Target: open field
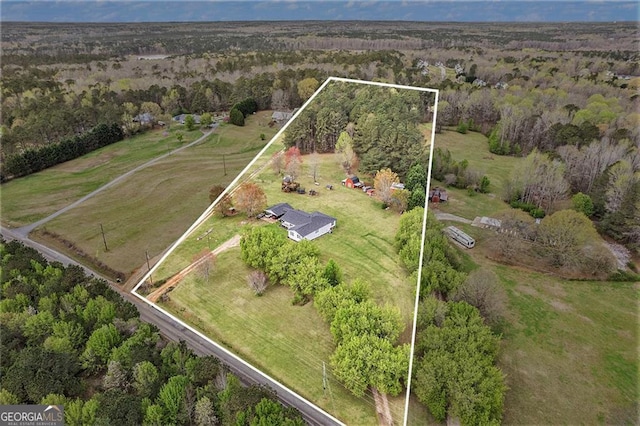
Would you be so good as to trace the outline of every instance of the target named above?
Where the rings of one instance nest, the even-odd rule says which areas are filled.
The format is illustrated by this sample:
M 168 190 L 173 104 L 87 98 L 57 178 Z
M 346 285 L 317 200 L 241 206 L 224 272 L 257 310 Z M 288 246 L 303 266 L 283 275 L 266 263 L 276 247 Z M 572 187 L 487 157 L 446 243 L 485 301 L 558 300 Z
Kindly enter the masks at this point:
M 547 274 L 501 265 L 488 259 L 492 231 L 454 223 L 477 240 L 476 248 L 463 251 L 463 263 L 466 270 L 483 267 L 493 270 L 499 277 L 507 299 L 502 345 L 498 363 L 506 377 L 507 390 L 503 422 L 507 424 L 557 424 L 632 423 L 637 421 L 639 343 L 638 324 L 639 285 L 631 283 L 569 281 Z M 479 134 L 460 135 L 450 131 L 439 137 L 436 147 L 448 147 L 456 160 L 469 159 L 470 165 L 495 164 L 485 170 L 492 182 L 504 182 L 509 172 L 509 161 L 517 165 L 518 159 L 495 156 L 493 160 L 484 159 L 490 155 L 485 142 L 481 144 Z M 467 195 L 466 191 L 449 188 L 451 201 L 438 206 L 439 210 L 472 219 L 476 216 L 490 215 L 510 207 L 491 194 Z
M 637 421 L 638 381 L 638 355 L 639 347 L 638 322 L 639 284 L 610 282 L 568 281 L 550 275 L 497 264 L 486 258 L 488 247 L 483 245 L 491 231 L 472 228 L 478 241 L 476 249 L 466 251 L 466 266 L 488 268 L 496 273 L 506 294 L 505 320 L 502 326 L 503 339 L 497 363 L 506 376 L 507 391 L 503 421 L 507 424 L 629 424 Z
M 474 132 L 469 132 L 466 134 L 462 134 L 450 129 L 435 135 L 435 148 L 439 148 L 443 150 L 448 149 L 451 153 L 453 159 L 458 162 L 466 159 L 469 163 L 469 168 L 479 170 L 489 178 L 491 183 L 489 190 L 499 198 L 501 197 L 505 185 L 511 178 L 512 172 L 524 159 L 510 156 L 502 156 L 491 153 L 488 149 L 488 139 L 480 133 Z
M 491 217 L 502 211 L 510 209 L 509 205 L 502 201 L 502 195 L 505 184 L 508 182 L 513 171 L 522 162 L 523 158 L 496 155 L 489 152 L 487 138 L 480 133 L 470 132 L 464 135 L 452 130 L 445 130 L 436 136 L 435 148 L 448 149 L 455 161 L 468 160 L 470 168 L 478 170 L 487 176 L 491 182 L 488 195 L 477 193 L 472 196 L 468 195 L 467 190 L 448 187 L 449 199 L 446 203 L 429 206 L 434 210 L 458 215 L 471 220 L 478 216 L 487 216 Z M 444 187 L 443 183 L 433 179 L 431 183 L 431 189 L 438 186 Z
M 249 270 L 240 259 L 240 249 L 236 248 L 220 254 L 207 284 L 202 276 L 196 272 L 192 273 L 171 294 L 171 302 L 167 305 L 172 311 L 209 335 L 213 339 L 229 348 L 266 373 L 281 380 L 288 386 L 340 418 L 354 424 L 376 424 L 375 407 L 371 394 L 361 398 L 354 397 L 330 374 L 329 359 L 333 349 L 332 337 L 326 324 L 311 303 L 304 306 L 291 305 L 292 292 L 284 286 L 271 286 L 262 297 L 256 297 L 246 283 L 246 276 Z M 327 367 L 331 393 L 322 391 L 322 365 L 324 361 Z
M 179 126 L 173 126 L 165 137 L 165 130 L 154 130 L 124 140 L 92 152 L 80 158 L 60 164 L 49 169 L 2 184 L 1 189 L 2 201 L 0 210 L 3 223 L 12 226 L 23 226 L 43 218 L 53 213 L 128 171 L 143 163 L 188 143 L 203 135 L 201 131 L 186 132 Z M 179 142 L 176 137 L 178 132 L 183 134 L 183 143 Z
M 171 292 L 165 306 L 238 354 L 349 424 L 376 424 L 375 409 L 371 394 L 362 399 L 354 397 L 335 380 L 331 380 L 333 398 L 323 392 L 320 373 L 323 361 L 328 364 L 334 345 L 328 326 L 317 313 L 312 303 L 302 306 L 291 305 L 293 293 L 284 286 L 273 286 L 261 297 L 256 297 L 245 282 L 249 270 L 240 262 L 240 249 L 230 249 L 218 257 L 207 284 L 202 273 L 194 272 Z M 318 155 L 320 165 L 316 173 L 319 185 L 315 185 L 309 164 L 310 156 L 303 156 L 303 172 L 296 180 L 308 190 L 314 189 L 320 192 L 318 196 L 283 193 L 280 188 L 281 177 L 268 166 L 251 179 L 265 189 L 269 206 L 286 201 L 295 208 L 310 212 L 319 211 L 337 218 L 337 226 L 332 233 L 313 240 L 320 250 L 322 263 L 333 258 L 341 268 L 347 283 L 359 277 L 369 283 L 374 298 L 378 303 L 398 306 L 407 327 L 401 338 L 403 342 L 410 342 L 415 286 L 399 265 L 393 242 L 400 218 L 398 214 L 381 208 L 380 203 L 359 190 L 344 187 L 339 183 L 345 176 L 334 154 Z M 191 263 L 196 255 L 208 247 L 214 248 L 246 226 L 261 226 L 263 221 L 247 221 L 242 215 L 224 219 L 215 214 L 193 232 L 163 263 L 154 274 L 154 283 L 158 284 Z M 404 397 L 390 398 L 393 417 L 399 422 L 403 417 Z M 260 170 L 269 157 L 281 148 L 275 143 L 248 172 Z M 333 190 L 326 189 L 326 185 L 333 185 Z M 203 237 L 210 228 L 211 233 Z
M 128 276 L 134 270 L 145 263 L 147 249 L 150 257 L 158 255 L 173 241 L 177 239 L 209 205 L 208 191 L 214 184 L 227 185 L 241 171 L 266 143 L 259 138 L 260 132 L 270 137 L 277 131 L 266 126 L 270 113 L 266 111 L 250 118 L 247 126 L 240 128 L 231 125 L 225 126 L 199 144 L 163 160 L 96 196 L 74 209 L 45 224 L 44 228 L 74 242 L 85 252 Z M 99 224 L 103 225 L 109 251 L 105 251 Z M 226 165 L 227 176 L 223 174 Z M 55 245 L 56 241 L 46 241 Z

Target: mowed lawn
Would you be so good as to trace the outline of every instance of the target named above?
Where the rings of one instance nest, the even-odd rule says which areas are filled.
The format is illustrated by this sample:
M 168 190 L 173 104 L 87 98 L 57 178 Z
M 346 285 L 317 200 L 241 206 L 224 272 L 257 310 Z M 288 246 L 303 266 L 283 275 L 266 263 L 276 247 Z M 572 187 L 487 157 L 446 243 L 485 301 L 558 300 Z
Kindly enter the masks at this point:
M 318 314 L 312 303 L 302 306 L 291 305 L 292 292 L 284 286 L 271 286 L 262 297 L 256 297 L 245 282 L 249 270 L 240 259 L 240 248 L 235 248 L 219 254 L 207 284 L 202 273 L 192 272 L 171 294 L 171 301 L 167 306 L 175 313 L 206 333 L 214 340 L 224 345 L 261 370 L 280 381 L 316 404 L 350 424 L 371 425 L 376 423 L 375 406 L 371 394 L 359 399 L 353 396 L 332 376 L 329 359 L 334 347 L 328 326 Z M 323 388 L 323 361 L 326 365 L 330 388 L 325 392 Z
M 37 173 L 10 181 L 1 185 L 2 202 L 0 210 L 3 223 L 12 226 L 22 226 L 39 220 L 53 213 L 103 185 L 111 180 L 143 163 L 199 138 L 203 135 L 200 131 L 187 132 L 174 125 L 167 134 L 165 130 L 154 130 L 124 140 L 92 152 L 80 158 L 66 162 Z M 181 144 L 177 138 L 177 133 L 182 133 L 184 138 Z
M 499 361 L 509 387 L 505 402 L 504 423 L 535 424 L 630 424 L 637 421 L 639 393 L 638 387 L 638 285 L 629 283 L 566 281 L 536 273 L 527 273 L 503 266 L 495 268 L 508 295 L 508 325 L 505 329 Z
M 233 249 L 220 254 L 207 284 L 202 273 L 194 272 L 170 293 L 170 300 L 166 305 L 180 316 L 203 330 L 216 340 L 230 347 L 238 354 L 349 424 L 376 424 L 373 397 L 355 398 L 335 380 L 331 379 L 332 394 L 322 392 L 321 369 L 324 360 L 330 372 L 329 359 L 335 347 L 327 325 L 317 313 L 312 303 L 302 306 L 292 306 L 293 292 L 284 286 L 273 286 L 261 297 L 257 297 L 249 290 L 246 280 L 249 270 L 241 262 L 239 249 Z M 345 282 L 361 279 L 369 284 L 374 298 L 379 304 L 390 304 L 399 308 L 407 326 L 402 338 L 405 343 L 410 341 L 416 283 L 409 279 L 398 263 L 398 256 L 393 244 L 395 234 L 399 225 L 400 214 L 382 209 L 380 203 L 359 190 L 344 187 L 339 183 L 345 176 L 334 154 L 319 155 L 320 163 L 316 175 L 319 185 L 314 184 L 309 156 L 303 156 L 303 168 L 297 180 L 308 191 L 314 188 L 320 195 L 281 192 L 281 177 L 268 166 L 251 179 L 265 189 L 269 206 L 285 201 L 294 207 L 308 212 L 319 211 L 337 218 L 337 226 L 334 231 L 315 240 L 323 263 L 333 258 L 343 271 Z M 154 280 L 163 280 L 187 266 L 195 256 L 209 245 L 213 248 L 237 233 L 241 233 L 244 226 L 262 226 L 265 222 L 257 220 L 248 221 L 241 215 L 225 219 L 215 215 L 206 221 L 161 264 Z M 404 397 L 390 398 L 394 419 L 400 423 L 403 417 Z M 263 158 L 249 172 L 257 170 L 266 163 Z M 266 156 L 281 149 L 274 144 Z M 331 191 L 326 185 L 334 185 Z
M 506 184 L 511 178 L 512 173 L 524 159 L 520 157 L 506 156 L 502 156 L 491 153 L 488 149 L 488 139 L 480 133 L 474 132 L 469 132 L 466 134 L 461 134 L 453 130 L 445 130 L 440 133 L 436 133 L 435 138 L 435 149 L 439 148 L 444 151 L 448 149 L 451 153 L 452 159 L 458 162 L 466 159 L 469 163 L 469 168 L 477 170 L 487 175 L 490 180 L 491 184 L 489 188 L 490 192 L 496 194 L 501 197 Z
M 498 213 L 510 209 L 509 205 L 502 201 L 504 189 L 514 170 L 523 162 L 523 158 L 496 155 L 489 152 L 487 138 L 480 133 L 470 132 L 464 135 L 452 130 L 445 130 L 435 136 L 435 148 L 448 149 L 451 153 L 452 159 L 459 162 L 467 159 L 470 168 L 480 171 L 488 177 L 491 183 L 488 194 L 475 193 L 470 196 L 466 189 L 448 188 L 449 200 L 445 203 L 429 206 L 435 211 L 454 214 L 472 220 L 477 216 L 494 216 Z M 438 187 L 444 187 L 443 183 L 433 179 L 431 183 L 431 188 Z
M 597 423 L 628 424 L 637 422 L 638 380 L 638 307 L 640 286 L 636 283 L 570 281 L 521 268 L 501 265 L 486 258 L 491 249 L 492 231 L 454 223 L 474 237 L 478 243 L 473 250 L 462 250 L 466 270 L 483 267 L 495 271 L 506 294 L 505 322 L 498 364 L 505 375 L 508 387 L 503 420 L 505 424 L 592 424 Z M 471 165 L 487 165 L 485 171 L 492 182 L 504 182 L 521 159 L 496 156 L 490 161 L 485 137 L 475 134 L 461 135 L 451 132 L 436 136 L 436 147 L 448 147 L 456 160 L 468 159 Z M 510 208 L 497 196 L 481 194 L 470 196 L 463 190 L 449 189 L 451 201 L 432 208 L 469 218 L 491 214 Z
M 42 229 L 54 232 L 75 243 L 81 250 L 127 276 L 146 263 L 146 251 L 151 258 L 157 256 L 182 234 L 210 204 L 209 189 L 214 185 L 228 185 L 246 166 L 267 142 L 260 139 L 260 132 L 269 138 L 277 131 L 266 126 L 268 113 L 264 112 L 248 118 L 248 125 L 242 128 L 230 125 L 223 126 L 203 142 L 162 160 L 130 177 L 44 225 Z M 103 245 L 100 223 L 104 229 L 108 252 Z

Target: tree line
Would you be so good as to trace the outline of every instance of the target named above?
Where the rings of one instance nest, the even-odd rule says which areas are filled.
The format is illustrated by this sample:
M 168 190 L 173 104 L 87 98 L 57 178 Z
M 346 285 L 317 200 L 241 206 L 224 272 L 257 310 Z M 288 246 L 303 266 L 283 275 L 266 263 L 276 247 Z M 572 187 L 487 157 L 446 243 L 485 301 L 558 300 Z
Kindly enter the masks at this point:
M 169 342 L 163 339 L 155 326 L 141 322 L 135 306 L 124 300 L 102 280 L 86 276 L 80 267 L 47 262 L 40 253 L 17 242 L 1 242 L 0 249 L 2 282 L 0 308 L 0 373 L 3 379 L 0 390 L 0 404 L 64 404 L 65 424 L 72 425 L 142 425 L 168 424 L 211 425 L 251 425 L 264 424 L 305 425 L 297 410 L 280 406 L 272 389 L 254 385 L 246 387 L 217 359 L 211 356 L 198 357 L 182 342 Z
M 433 215 L 428 213 L 420 288 L 420 301 L 418 315 L 411 389 L 438 422 L 458 420 L 462 425 L 481 424 L 500 424 L 506 388 L 503 373 L 495 366 L 500 338 L 491 329 L 499 326 L 504 307 L 497 279 L 490 271 L 482 270 L 468 275 L 462 271 L 457 255 L 442 232 L 442 228 Z M 400 227 L 396 235 L 396 245 L 402 263 L 410 274 L 417 279 L 424 208 L 416 208 L 402 216 Z
M 426 164 L 426 151 L 424 138 L 418 126 L 429 121 L 434 100 L 432 93 L 340 82 L 333 82 L 323 89 L 287 129 L 284 141 L 286 147 L 296 146 L 303 154 L 314 152 L 347 152 L 351 150 L 357 157 L 360 171 L 372 174 L 382 169 L 390 168 L 403 179 L 412 165 L 419 162 Z M 353 166 L 354 160 L 345 159 L 348 169 Z
M 10 178 L 16 178 L 28 175 L 76 158 L 113 143 L 123 140 L 124 134 L 119 124 L 114 123 L 110 125 L 101 124 L 83 134 L 55 143 L 27 149 L 22 152 L 9 155 L 1 165 L 0 176 L 0 181 L 3 182 Z
M 403 328 L 401 317 L 397 308 L 389 306 L 380 306 L 370 299 L 367 285 L 362 281 L 356 281 L 350 285 L 343 282 L 340 267 L 331 259 L 324 266 L 318 260 L 319 250 L 312 242 L 305 240 L 295 243 L 288 239 L 277 224 L 251 227 L 245 231 L 240 243 L 242 260 L 263 275 L 260 287 L 256 286 L 255 272 L 250 273 L 249 282 L 258 295 L 263 293 L 267 283 L 288 285 L 294 293 L 293 303 L 306 303 L 312 300 L 319 313 L 329 324 L 336 348 L 330 360 L 335 375 L 354 395 L 361 396 L 372 387 L 383 393 L 397 395 L 401 392 L 408 369 L 409 345 L 397 345 L 398 338 Z

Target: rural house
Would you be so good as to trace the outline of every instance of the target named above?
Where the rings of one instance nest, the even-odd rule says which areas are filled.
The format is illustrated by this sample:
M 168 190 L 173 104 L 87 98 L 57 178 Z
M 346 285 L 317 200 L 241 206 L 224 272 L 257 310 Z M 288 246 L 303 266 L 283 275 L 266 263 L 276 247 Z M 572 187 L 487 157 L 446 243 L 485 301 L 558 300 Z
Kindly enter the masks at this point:
M 280 203 L 265 210 L 266 215 L 273 218 L 278 218 L 282 226 L 287 229 L 289 238 L 295 241 L 308 240 L 312 240 L 328 233 L 331 233 L 337 222 L 337 219 L 319 212 L 309 213 L 292 208 L 288 203 Z

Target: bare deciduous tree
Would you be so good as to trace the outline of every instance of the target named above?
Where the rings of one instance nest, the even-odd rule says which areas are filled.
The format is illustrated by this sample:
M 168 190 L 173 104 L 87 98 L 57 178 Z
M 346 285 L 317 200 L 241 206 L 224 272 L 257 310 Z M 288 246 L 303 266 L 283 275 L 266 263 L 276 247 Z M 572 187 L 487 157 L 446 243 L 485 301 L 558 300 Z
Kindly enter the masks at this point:
M 238 210 L 245 213 L 250 219 L 266 208 L 267 201 L 265 193 L 256 183 L 246 182 L 240 186 L 233 196 L 233 204 Z
M 276 175 L 280 175 L 284 166 L 284 155 L 282 151 L 279 151 L 272 156 L 271 161 L 271 166 L 273 170 Z
M 267 275 L 263 271 L 255 270 L 250 273 L 247 277 L 248 284 L 251 289 L 255 292 L 255 294 L 259 296 L 263 294 L 267 287 L 268 283 Z
M 504 291 L 499 285 L 497 276 L 492 270 L 481 268 L 470 273 L 466 280 L 458 289 L 454 297 L 454 301 L 464 301 L 477 308 L 482 316 L 489 325 L 496 325 L 505 313 L 505 296 Z

